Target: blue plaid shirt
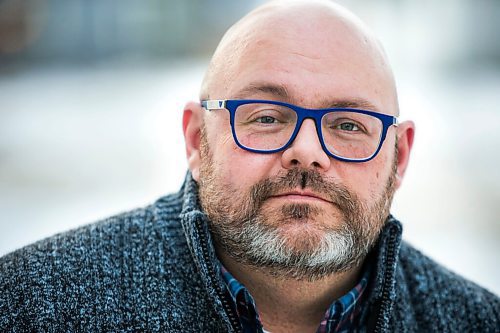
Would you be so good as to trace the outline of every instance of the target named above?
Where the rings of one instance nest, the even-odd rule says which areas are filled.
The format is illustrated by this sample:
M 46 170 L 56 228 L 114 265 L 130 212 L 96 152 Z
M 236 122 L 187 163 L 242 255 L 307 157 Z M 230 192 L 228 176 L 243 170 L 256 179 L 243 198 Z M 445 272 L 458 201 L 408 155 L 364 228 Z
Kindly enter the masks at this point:
M 369 280 L 370 270 L 368 267 L 364 272 L 360 282 L 348 293 L 337 300 L 327 309 L 326 313 L 317 330 L 317 333 L 353 332 L 355 320 L 360 312 L 364 293 Z M 246 288 L 229 273 L 222 264 L 220 266 L 222 275 L 227 287 L 228 291 L 232 298 L 244 333 L 262 333 L 264 332 L 254 300 Z

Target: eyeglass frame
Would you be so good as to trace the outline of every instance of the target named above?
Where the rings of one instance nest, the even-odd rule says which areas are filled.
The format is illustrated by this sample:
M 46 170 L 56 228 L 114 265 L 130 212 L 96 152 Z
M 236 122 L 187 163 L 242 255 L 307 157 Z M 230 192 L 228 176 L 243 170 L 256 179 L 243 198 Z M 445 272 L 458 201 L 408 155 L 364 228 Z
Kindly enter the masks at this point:
M 256 153 L 270 154 L 279 152 L 287 149 L 294 141 L 305 119 L 312 119 L 315 123 L 318 138 L 323 150 L 328 156 L 341 161 L 359 163 L 369 161 L 377 156 L 385 140 L 389 127 L 398 125 L 397 117 L 363 109 L 351 108 L 332 108 L 310 109 L 279 101 L 271 100 L 247 99 L 229 99 L 225 100 L 202 100 L 200 105 L 208 111 L 226 109 L 230 114 L 230 122 L 233 138 L 236 144 L 244 150 Z M 288 141 L 282 147 L 272 150 L 262 150 L 250 148 L 245 146 L 240 143 L 237 137 L 234 123 L 236 110 L 239 106 L 247 104 L 253 104 L 255 103 L 263 103 L 287 107 L 292 110 L 297 114 L 297 119 L 295 128 Z M 376 150 L 371 156 L 361 159 L 352 159 L 339 156 L 332 153 L 327 149 L 323 139 L 321 121 L 324 115 L 328 113 L 340 111 L 358 113 L 372 116 L 380 120 L 383 126 L 378 146 Z

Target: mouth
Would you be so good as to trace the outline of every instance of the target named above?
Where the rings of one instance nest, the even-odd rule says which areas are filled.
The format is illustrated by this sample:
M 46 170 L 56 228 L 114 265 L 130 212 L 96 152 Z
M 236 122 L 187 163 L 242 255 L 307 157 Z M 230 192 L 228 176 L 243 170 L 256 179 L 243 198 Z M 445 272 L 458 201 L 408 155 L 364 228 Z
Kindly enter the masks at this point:
M 279 199 L 296 202 L 304 202 L 302 203 L 311 202 L 322 202 L 332 204 L 334 203 L 324 196 L 310 191 L 290 191 L 271 196 L 270 198 L 275 199 Z

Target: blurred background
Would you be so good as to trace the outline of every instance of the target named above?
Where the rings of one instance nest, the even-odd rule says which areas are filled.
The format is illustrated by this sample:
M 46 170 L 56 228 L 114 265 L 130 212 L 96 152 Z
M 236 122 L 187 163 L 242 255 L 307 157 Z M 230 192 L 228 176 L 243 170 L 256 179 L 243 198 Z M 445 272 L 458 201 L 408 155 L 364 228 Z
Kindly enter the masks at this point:
M 223 32 L 240 17 L 263 1 L 202 0 L 0 0 L 0 256 L 36 240 L 127 210 L 153 202 L 156 198 L 178 189 L 187 170 L 181 125 L 182 109 L 186 101 L 195 100 L 208 60 Z M 500 294 L 500 269 L 498 263 L 500 248 L 500 74 L 500 0 L 378 0 L 338 1 L 353 11 L 373 28 L 384 44 L 395 71 L 399 89 L 402 120 L 411 119 L 416 123 L 416 139 L 409 169 L 393 206 L 393 214 L 404 222 L 406 240 L 449 268 Z

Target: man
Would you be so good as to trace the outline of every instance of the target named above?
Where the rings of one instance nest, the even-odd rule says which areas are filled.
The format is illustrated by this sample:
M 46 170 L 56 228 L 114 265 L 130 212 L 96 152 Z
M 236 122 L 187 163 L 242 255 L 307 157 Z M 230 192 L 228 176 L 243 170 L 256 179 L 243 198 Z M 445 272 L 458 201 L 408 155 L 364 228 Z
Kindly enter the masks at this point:
M 401 241 L 401 224 L 389 214 L 393 194 L 401 184 L 408 162 L 414 134 L 413 122 L 397 122 L 398 104 L 394 80 L 382 47 L 358 19 L 341 7 L 326 1 L 271 2 L 251 12 L 228 31 L 217 48 L 204 78 L 199 101 L 186 104 L 183 123 L 190 172 L 180 192 L 162 198 L 152 205 L 41 241 L 0 259 L 0 329 L 9 332 L 137 331 L 172 332 L 387 332 L 499 332 L 500 301 L 495 295 L 448 271 Z

